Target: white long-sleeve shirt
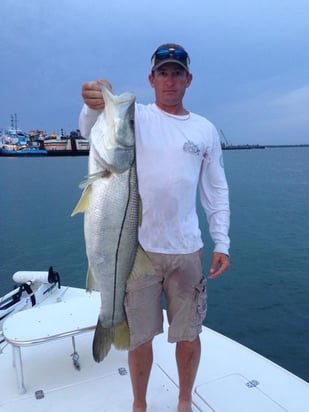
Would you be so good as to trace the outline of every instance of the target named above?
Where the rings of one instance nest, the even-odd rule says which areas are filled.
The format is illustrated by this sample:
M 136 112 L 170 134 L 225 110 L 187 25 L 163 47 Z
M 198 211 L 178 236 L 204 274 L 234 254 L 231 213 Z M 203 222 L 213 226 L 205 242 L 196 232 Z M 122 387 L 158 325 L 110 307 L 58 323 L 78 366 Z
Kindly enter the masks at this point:
M 144 105 L 136 104 L 135 117 L 136 156 L 139 188 L 143 209 L 142 224 L 139 231 L 139 241 L 145 250 L 151 252 L 174 254 L 192 253 L 203 246 L 196 208 L 196 194 L 199 189 L 200 200 L 207 217 L 210 235 L 214 243 L 214 251 L 228 254 L 230 241 L 228 235 L 230 214 L 228 188 L 223 166 L 220 140 L 217 132 L 212 123 L 205 118 L 193 113 L 183 116 L 175 116 L 160 110 L 156 104 Z M 95 122 L 99 112 L 89 109 L 85 104 L 80 115 L 80 122 L 79 127 L 84 137 L 89 137 L 91 128 Z

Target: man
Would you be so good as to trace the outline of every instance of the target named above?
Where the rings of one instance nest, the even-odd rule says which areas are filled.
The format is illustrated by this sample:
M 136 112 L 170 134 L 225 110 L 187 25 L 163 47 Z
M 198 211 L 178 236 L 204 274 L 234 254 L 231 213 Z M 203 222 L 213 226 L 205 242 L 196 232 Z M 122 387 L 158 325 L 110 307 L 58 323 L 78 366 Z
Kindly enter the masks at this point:
M 165 44 L 158 47 L 152 56 L 149 82 L 155 93 L 155 103 L 148 105 L 136 104 L 135 116 L 136 154 L 139 189 L 143 207 L 142 224 L 139 233 L 139 241 L 153 263 L 157 274 L 151 276 L 146 274 L 127 287 L 126 310 L 130 332 L 129 366 L 134 397 L 133 412 L 146 412 L 146 392 L 153 359 L 152 342 L 154 336 L 162 332 L 161 290 L 165 293 L 169 325 L 168 340 L 176 343 L 176 356 L 179 378 L 178 412 L 192 412 L 192 389 L 198 368 L 201 352 L 199 335 L 206 312 L 206 280 L 202 274 L 202 242 L 196 210 L 196 190 L 199 189 L 200 198 L 209 223 L 209 230 L 215 246 L 208 279 L 219 277 L 229 266 L 229 211 L 228 188 L 223 167 L 220 139 L 214 126 L 206 119 L 187 110 L 183 104 L 183 97 L 192 80 L 189 67 L 190 59 L 184 48 L 176 44 Z M 88 136 L 99 112 L 105 108 L 98 81 L 83 84 L 82 93 L 85 103 L 80 116 L 80 128 L 83 136 Z M 100 81 L 110 86 L 107 81 Z

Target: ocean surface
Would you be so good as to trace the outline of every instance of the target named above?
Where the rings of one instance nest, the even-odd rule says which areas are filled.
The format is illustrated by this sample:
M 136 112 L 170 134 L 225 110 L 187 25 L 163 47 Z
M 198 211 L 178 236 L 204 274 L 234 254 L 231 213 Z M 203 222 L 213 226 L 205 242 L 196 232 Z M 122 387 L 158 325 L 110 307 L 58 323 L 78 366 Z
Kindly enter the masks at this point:
M 231 214 L 231 269 L 220 278 L 208 282 L 208 313 L 205 324 L 256 351 L 301 377 L 309 382 L 309 147 L 281 148 L 224 151 L 225 168 L 230 188 Z M 17 270 L 47 270 L 51 266 L 60 273 L 62 284 L 84 287 L 87 266 L 83 235 L 83 219 L 81 215 L 69 217 L 81 193 L 78 185 L 87 173 L 87 157 L 21 158 L 0 158 L 0 296 L 13 288 L 12 275 Z M 205 274 L 208 274 L 212 245 L 207 233 L 207 224 L 202 216 L 201 227 L 205 243 Z

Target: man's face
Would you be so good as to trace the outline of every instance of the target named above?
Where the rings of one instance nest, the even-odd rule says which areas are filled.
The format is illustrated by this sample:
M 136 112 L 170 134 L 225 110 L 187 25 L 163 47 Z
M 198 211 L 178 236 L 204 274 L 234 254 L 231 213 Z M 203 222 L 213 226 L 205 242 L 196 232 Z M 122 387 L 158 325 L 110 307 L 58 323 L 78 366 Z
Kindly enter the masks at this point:
M 151 85 L 155 90 L 156 102 L 159 107 L 165 107 L 175 106 L 181 104 L 184 95 L 186 90 L 190 85 L 192 80 L 192 75 L 184 70 L 180 65 L 173 63 L 167 63 L 158 68 L 155 72 L 149 75 L 149 81 Z

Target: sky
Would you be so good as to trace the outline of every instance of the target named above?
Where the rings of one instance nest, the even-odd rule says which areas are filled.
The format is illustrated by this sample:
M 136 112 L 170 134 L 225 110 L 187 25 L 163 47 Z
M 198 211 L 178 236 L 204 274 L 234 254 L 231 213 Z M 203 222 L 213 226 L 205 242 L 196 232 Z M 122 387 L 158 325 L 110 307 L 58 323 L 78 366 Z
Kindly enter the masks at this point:
M 36 129 L 49 133 L 63 131 L 67 133 L 78 128 L 78 117 L 82 105 L 81 86 L 84 82 L 104 78 L 110 81 L 116 94 L 126 91 L 135 92 L 138 103 L 153 103 L 153 91 L 148 82 L 151 56 L 156 47 L 163 43 L 174 42 L 183 45 L 190 55 L 193 81 L 186 93 L 184 104 L 187 109 L 206 117 L 217 126 L 218 131 L 222 130 L 228 142 L 232 144 L 309 144 L 309 0 L 78 0 L 0 0 L 0 129 L 9 127 L 11 115 L 17 115 L 18 127 L 25 131 Z

